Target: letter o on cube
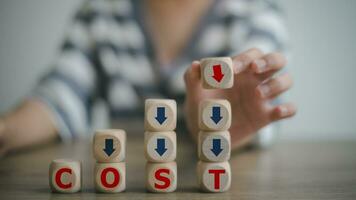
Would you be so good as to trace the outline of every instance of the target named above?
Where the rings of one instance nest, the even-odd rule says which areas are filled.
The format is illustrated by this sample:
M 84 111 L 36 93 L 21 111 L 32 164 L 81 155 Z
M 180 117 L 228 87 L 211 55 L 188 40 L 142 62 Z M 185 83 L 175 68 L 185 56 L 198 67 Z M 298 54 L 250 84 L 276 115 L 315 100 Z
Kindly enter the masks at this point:
M 124 191 L 126 187 L 126 180 L 125 173 L 126 169 L 124 161 L 119 163 L 96 163 L 95 166 L 95 186 L 97 191 L 105 193 L 116 193 Z

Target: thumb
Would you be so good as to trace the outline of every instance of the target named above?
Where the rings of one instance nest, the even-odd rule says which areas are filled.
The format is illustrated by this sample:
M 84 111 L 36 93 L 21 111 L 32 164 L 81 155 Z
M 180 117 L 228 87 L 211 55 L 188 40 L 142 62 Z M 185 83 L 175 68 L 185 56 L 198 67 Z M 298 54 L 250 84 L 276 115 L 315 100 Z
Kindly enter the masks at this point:
M 186 88 L 187 98 L 192 98 L 200 96 L 198 91 L 202 88 L 200 80 L 201 79 L 200 66 L 200 62 L 198 61 L 193 61 L 191 65 L 186 71 L 184 75 L 185 84 Z

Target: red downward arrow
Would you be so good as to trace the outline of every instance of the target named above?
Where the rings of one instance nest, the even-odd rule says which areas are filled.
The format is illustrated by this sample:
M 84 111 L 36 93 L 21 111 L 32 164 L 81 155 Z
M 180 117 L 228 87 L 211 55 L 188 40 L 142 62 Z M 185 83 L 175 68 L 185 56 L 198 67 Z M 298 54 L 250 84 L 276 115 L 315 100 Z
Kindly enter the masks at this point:
M 222 78 L 223 80 L 224 74 L 222 73 L 221 66 L 219 63 L 218 65 L 214 65 L 213 68 L 213 76 L 212 76 L 217 82 L 221 82 Z

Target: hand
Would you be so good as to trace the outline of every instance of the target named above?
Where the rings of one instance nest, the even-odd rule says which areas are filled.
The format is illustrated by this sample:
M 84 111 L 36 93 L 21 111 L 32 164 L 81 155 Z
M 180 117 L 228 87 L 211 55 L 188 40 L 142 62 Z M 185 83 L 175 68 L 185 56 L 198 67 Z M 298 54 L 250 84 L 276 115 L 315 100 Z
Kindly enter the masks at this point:
M 258 130 L 271 123 L 279 120 L 293 116 L 296 112 L 296 108 L 294 104 L 290 103 L 285 103 L 277 105 L 271 105 L 272 101 L 292 86 L 292 80 L 289 74 L 285 73 L 281 75 L 276 73 L 286 65 L 286 60 L 284 56 L 279 53 L 264 54 L 258 49 L 251 49 L 241 54 L 233 57 L 234 79 L 234 86 L 229 89 L 222 89 L 208 90 L 202 88 L 200 70 L 200 65 L 199 61 L 194 61 L 191 67 L 187 69 L 184 77 L 185 81 L 187 94 L 185 101 L 185 107 L 186 119 L 188 127 L 195 139 L 199 131 L 198 124 L 198 105 L 201 100 L 209 98 L 219 98 L 226 99 L 231 103 L 232 111 L 232 124 L 230 129 L 232 149 L 246 144 Z

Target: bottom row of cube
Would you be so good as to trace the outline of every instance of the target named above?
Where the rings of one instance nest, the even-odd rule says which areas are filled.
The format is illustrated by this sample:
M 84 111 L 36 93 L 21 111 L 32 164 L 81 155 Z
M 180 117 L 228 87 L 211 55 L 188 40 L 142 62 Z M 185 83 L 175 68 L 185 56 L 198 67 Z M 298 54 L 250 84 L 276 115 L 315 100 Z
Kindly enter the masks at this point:
M 49 170 L 49 182 L 53 192 L 72 193 L 80 191 L 82 183 L 81 163 L 77 161 L 60 159 L 52 161 Z M 198 182 L 201 189 L 208 192 L 223 192 L 229 189 L 231 182 L 231 170 L 228 162 L 222 162 L 212 163 L 199 161 L 197 166 Z M 95 163 L 94 179 L 97 192 L 113 193 L 121 192 L 126 189 L 126 166 L 125 162 L 120 162 L 118 163 Z M 178 176 L 177 171 L 177 166 L 176 162 L 170 162 L 166 163 L 146 163 L 146 187 L 149 192 L 172 192 L 176 190 L 177 186 L 177 180 Z

